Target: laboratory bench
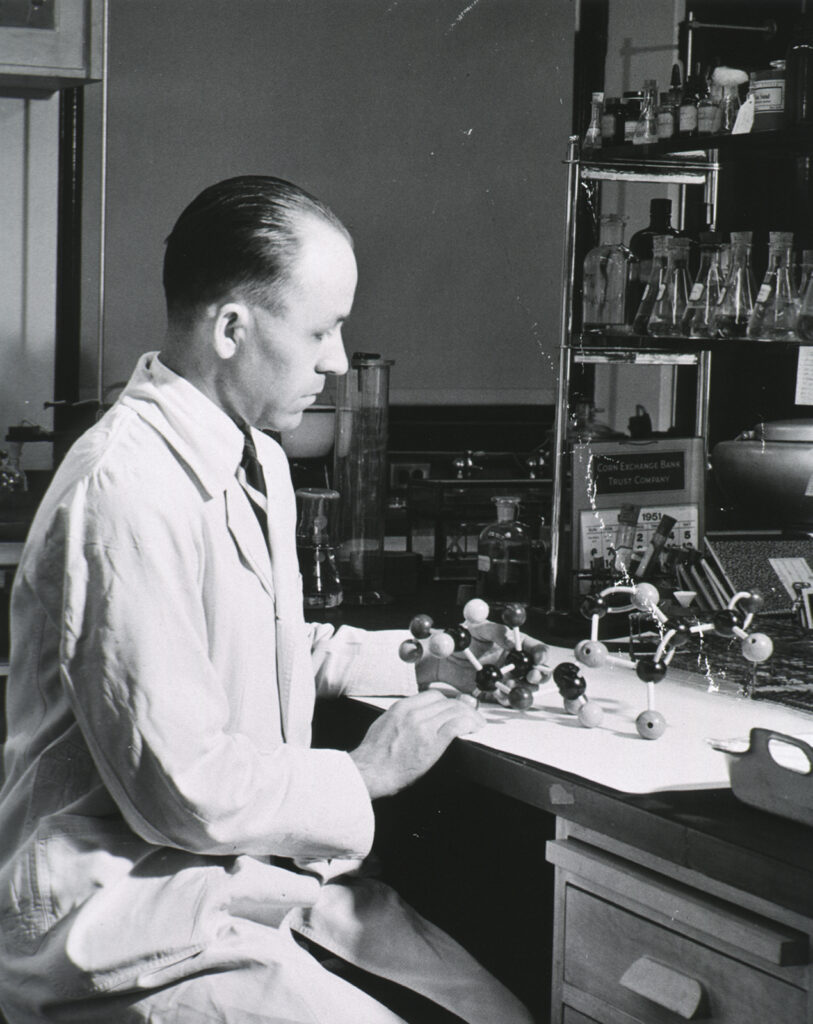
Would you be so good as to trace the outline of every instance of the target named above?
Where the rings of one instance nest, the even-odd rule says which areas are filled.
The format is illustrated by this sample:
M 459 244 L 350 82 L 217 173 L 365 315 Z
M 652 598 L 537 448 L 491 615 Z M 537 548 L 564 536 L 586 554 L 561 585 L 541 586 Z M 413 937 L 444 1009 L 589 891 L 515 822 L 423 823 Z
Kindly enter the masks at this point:
M 685 1019 L 737 1022 L 813 1022 L 813 827 L 745 805 L 726 788 L 628 794 L 555 767 L 479 743 L 476 736 L 454 744 L 424 778 L 401 794 L 376 803 L 377 829 L 376 850 L 382 875 L 427 916 L 449 930 L 528 1004 L 538 1021 L 559 1024 L 666 1024 Z M 440 625 L 460 621 L 451 587 L 436 584 L 390 606 L 334 609 L 317 617 L 374 628 L 406 626 L 415 611 L 429 611 Z M 346 698 L 320 704 L 315 724 L 315 743 L 353 749 L 380 710 L 370 702 Z M 526 631 L 542 639 L 543 618 L 531 614 Z M 800 712 L 800 733 L 813 731 L 812 718 Z

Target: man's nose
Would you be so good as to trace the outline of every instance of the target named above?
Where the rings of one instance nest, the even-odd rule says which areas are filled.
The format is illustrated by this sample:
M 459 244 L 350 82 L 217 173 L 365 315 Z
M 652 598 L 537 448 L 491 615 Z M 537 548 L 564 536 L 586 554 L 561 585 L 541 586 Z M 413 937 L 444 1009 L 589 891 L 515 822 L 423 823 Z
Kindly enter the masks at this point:
M 337 331 L 325 340 L 324 348 L 316 369 L 322 373 L 330 373 L 336 375 L 344 375 L 349 370 L 349 365 L 340 331 Z

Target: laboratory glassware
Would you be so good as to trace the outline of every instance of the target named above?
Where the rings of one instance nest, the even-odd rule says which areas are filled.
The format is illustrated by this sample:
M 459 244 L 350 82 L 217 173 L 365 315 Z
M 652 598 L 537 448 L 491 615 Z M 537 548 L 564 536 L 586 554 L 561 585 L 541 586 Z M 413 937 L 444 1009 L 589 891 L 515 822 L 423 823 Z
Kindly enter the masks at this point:
M 721 296 L 713 314 L 711 336 L 732 339 L 745 338 L 750 317 L 753 310 L 755 288 L 750 260 L 751 254 L 752 232 L 732 232 L 728 272 Z
M 709 232 L 700 234 L 700 266 L 695 280 L 690 290 L 688 303 L 683 318 L 682 335 L 693 338 L 711 338 L 710 322 L 724 285 L 724 271 L 722 266 L 723 246 L 718 234 Z
M 599 244 L 588 252 L 584 262 L 583 275 L 583 325 L 586 330 L 610 326 L 617 328 L 629 325 L 633 308 L 631 302 L 632 297 L 630 285 L 635 261 L 630 251 L 623 243 L 625 219 L 615 214 L 601 216 L 599 234 Z
M 387 454 L 390 369 L 394 362 L 372 353 L 355 353 L 352 357 L 349 372 L 337 380 L 336 416 L 332 483 L 341 495 L 337 541 L 338 564 L 344 592 L 344 603 L 362 605 L 387 603 L 390 599 L 384 590 L 383 565 L 387 479 Z
M 303 603 L 306 608 L 330 608 L 342 604 L 343 592 L 335 554 L 334 535 L 336 513 L 340 496 L 338 491 L 326 488 L 301 487 L 296 490 L 298 517 L 296 533 L 296 546 L 303 586 Z
M 659 286 L 647 324 L 648 334 L 657 337 L 675 337 L 682 335 L 682 321 L 687 306 L 690 287 L 690 278 L 688 266 L 690 240 L 683 238 L 670 238 L 667 247 L 667 262 L 663 279 Z
M 478 538 L 477 580 L 476 589 L 477 595 L 487 601 L 491 609 L 500 609 L 510 602 L 529 604 L 531 597 L 532 572 L 531 565 L 531 542 L 527 528 L 516 519 L 520 498 L 516 496 L 496 496 L 491 498 L 497 509 L 497 520 L 483 529 Z
M 800 310 L 796 330 L 797 337 L 804 342 L 813 342 L 813 273 L 810 274 L 803 292 L 800 292 Z
M 656 112 L 657 102 L 657 82 L 652 79 L 646 79 L 644 85 L 644 97 L 640 115 L 635 127 L 632 140 L 635 145 L 647 145 L 657 142 L 658 138 L 657 129 L 657 116 Z
M 749 338 L 767 340 L 795 340 L 799 309 L 799 298 L 794 284 L 792 256 L 793 233 L 781 232 L 769 232 L 769 262 L 761 285 L 757 293 L 753 310 L 749 319 L 747 334 Z
M 650 273 L 633 321 L 633 332 L 637 334 L 646 334 L 649 318 L 662 285 L 664 281 L 667 263 L 667 251 L 671 236 L 667 235 L 656 235 L 653 239 L 653 255 Z
M 604 92 L 593 92 L 591 100 L 591 111 L 589 124 L 583 140 L 583 150 L 592 150 L 601 148 L 602 144 L 602 127 L 601 123 L 604 103 Z

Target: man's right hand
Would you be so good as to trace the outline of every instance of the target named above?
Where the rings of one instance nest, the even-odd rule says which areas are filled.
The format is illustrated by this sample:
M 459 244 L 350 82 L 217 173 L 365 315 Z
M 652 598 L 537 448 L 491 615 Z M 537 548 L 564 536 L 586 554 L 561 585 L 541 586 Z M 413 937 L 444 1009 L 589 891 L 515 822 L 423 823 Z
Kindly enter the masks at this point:
M 367 787 L 371 799 L 394 794 L 409 785 L 425 773 L 441 756 L 454 738 L 477 731 L 486 724 L 485 719 L 466 698 L 450 698 L 435 690 L 427 690 L 415 696 L 400 699 L 373 723 L 359 746 L 350 753 Z

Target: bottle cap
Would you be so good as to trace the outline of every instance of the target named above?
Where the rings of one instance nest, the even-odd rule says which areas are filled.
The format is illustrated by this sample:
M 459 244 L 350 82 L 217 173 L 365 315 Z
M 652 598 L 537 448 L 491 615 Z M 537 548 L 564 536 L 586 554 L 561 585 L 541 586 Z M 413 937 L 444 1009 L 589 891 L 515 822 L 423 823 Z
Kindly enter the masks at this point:
M 771 231 L 769 234 L 769 245 L 792 245 L 793 241 L 793 232 L 777 231 Z
M 699 241 L 701 245 L 719 245 L 723 243 L 723 235 L 719 232 L 708 231 L 710 232 L 699 232 Z
M 737 231 L 730 233 L 731 245 L 744 244 L 748 245 L 752 244 L 753 231 Z

